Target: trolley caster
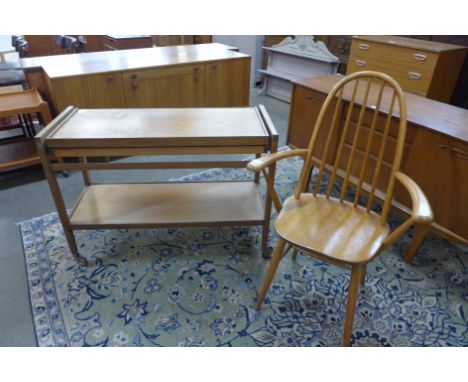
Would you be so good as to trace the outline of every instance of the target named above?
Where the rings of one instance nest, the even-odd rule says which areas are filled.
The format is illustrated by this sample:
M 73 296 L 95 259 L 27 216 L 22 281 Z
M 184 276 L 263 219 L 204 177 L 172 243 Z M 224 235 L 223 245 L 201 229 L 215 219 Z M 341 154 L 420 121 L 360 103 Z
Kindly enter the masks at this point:
M 77 256 L 75 256 L 75 260 L 76 260 L 78 264 L 85 267 L 88 266 L 88 262 L 87 259 L 79 255 Z
M 273 249 L 272 247 L 268 247 L 264 250 L 262 250 L 262 257 L 265 259 L 271 259 L 273 253 Z

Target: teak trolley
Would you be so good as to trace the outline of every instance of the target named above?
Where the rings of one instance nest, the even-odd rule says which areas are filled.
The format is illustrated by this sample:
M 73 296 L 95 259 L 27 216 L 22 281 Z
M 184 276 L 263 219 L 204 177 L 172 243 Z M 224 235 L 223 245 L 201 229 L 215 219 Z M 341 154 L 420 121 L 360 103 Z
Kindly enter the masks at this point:
M 91 109 L 81 110 L 74 107 L 67 108 L 36 136 L 37 149 L 52 193 L 70 250 L 77 261 L 82 265 L 87 265 L 87 259 L 79 254 L 73 232 L 77 229 L 190 227 L 239 225 L 263 225 L 262 248 L 264 256 L 270 251 L 267 245 L 272 201 L 268 195 L 263 201 L 259 191 L 259 175 L 250 181 L 187 182 L 99 184 L 92 182 L 90 170 L 109 170 L 246 167 L 248 160 L 228 160 L 177 162 L 146 162 L 107 161 L 108 157 L 154 156 L 167 155 L 208 155 L 253 154 L 258 158 L 264 153 L 277 151 L 278 135 L 264 107 L 260 106 L 253 108 L 198 108 L 176 109 Z M 85 187 L 70 214 L 68 214 L 55 174 L 67 170 L 78 170 L 82 172 Z M 274 180 L 275 165 L 269 168 L 270 175 Z

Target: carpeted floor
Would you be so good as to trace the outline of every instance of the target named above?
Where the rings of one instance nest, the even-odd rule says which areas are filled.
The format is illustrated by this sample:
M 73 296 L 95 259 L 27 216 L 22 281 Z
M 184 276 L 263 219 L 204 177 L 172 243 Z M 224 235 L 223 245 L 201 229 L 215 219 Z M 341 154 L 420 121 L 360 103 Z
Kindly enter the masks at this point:
M 70 255 L 56 212 L 20 223 L 29 281 L 30 296 L 38 344 L 42 346 L 340 346 L 349 272 L 301 255 L 294 262 L 289 255 L 281 263 L 261 312 L 254 311 L 254 304 L 268 261 L 261 259 L 260 249 L 260 227 L 140 230 L 106 230 L 80 231 L 76 233 L 81 253 L 92 262 L 87 269 L 77 265 Z M 361 288 L 352 339 L 352 346 L 467 346 L 468 292 L 467 249 L 434 237 L 427 238 L 412 265 L 405 264 L 401 258 L 409 241 L 408 234 L 369 265 L 365 288 Z M 302 163 L 299 159 L 288 159 L 280 164 L 277 174 L 277 183 L 281 195 L 290 195 Z M 212 170 L 189 177 L 184 180 L 242 178 L 248 175 L 245 170 Z M 271 244 L 277 241 L 271 233 Z

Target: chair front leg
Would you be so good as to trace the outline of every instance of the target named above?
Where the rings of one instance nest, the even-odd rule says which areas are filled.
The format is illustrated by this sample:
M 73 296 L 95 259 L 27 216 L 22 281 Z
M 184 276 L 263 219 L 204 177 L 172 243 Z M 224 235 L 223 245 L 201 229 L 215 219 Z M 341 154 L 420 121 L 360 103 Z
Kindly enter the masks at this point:
M 359 289 L 362 278 L 363 268 L 364 270 L 365 265 L 360 264 L 352 265 L 350 281 L 349 285 L 345 320 L 344 327 L 343 341 L 342 346 L 349 346 L 354 318 L 357 302 Z
M 273 255 L 270 261 L 270 264 L 263 282 L 257 301 L 256 308 L 258 310 L 260 309 L 263 303 L 265 297 L 277 268 L 279 263 L 282 258 L 283 251 L 286 243 L 284 239 L 280 239 L 278 242 Z

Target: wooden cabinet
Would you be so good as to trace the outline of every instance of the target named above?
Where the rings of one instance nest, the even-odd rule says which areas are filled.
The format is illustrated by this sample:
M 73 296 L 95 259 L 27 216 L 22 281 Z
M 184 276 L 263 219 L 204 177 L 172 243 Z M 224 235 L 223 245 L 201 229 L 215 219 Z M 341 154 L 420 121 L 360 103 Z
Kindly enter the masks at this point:
M 126 102 L 123 84 L 122 73 L 116 73 L 110 73 L 78 77 L 55 79 L 50 82 L 50 85 L 53 89 L 53 102 L 58 110 L 63 110 L 68 106 L 73 105 L 84 108 L 125 108 Z
M 350 55 L 347 68 L 347 74 L 363 70 L 375 70 L 388 74 L 398 81 L 404 90 L 415 94 L 445 102 L 449 102 L 459 76 L 467 51 L 465 47 L 434 42 L 394 36 L 353 36 Z
M 28 57 L 35 57 L 55 55 L 69 54 L 65 48 L 61 48 L 55 41 L 55 35 L 24 35 L 25 39 L 28 43 Z M 100 35 L 84 35 L 86 42 L 86 52 L 93 52 L 105 50 L 103 43 L 104 36 Z M 70 35 L 73 37 L 79 37 L 76 35 Z
M 206 80 L 205 65 L 183 65 L 171 68 L 154 69 L 125 72 L 123 76 L 127 103 L 127 107 L 133 108 L 142 107 L 200 107 L 205 104 L 206 94 Z
M 464 142 L 424 129 L 418 129 L 414 144 L 404 168 L 407 174 L 417 181 L 428 197 L 431 203 L 437 223 L 458 235 L 468 240 L 468 142 Z
M 292 146 L 299 148 L 306 148 L 309 142 L 322 105 L 326 98 L 326 94 L 301 86 L 294 86 L 289 119 L 289 126 L 287 138 L 287 143 Z M 326 130 L 322 129 L 318 137 L 318 142 L 315 148 L 314 155 L 317 157 L 323 157 L 323 150 L 326 140 Z M 332 116 L 326 115 L 326 123 L 332 123 Z M 332 152 L 328 156 L 328 163 L 332 163 L 333 158 Z M 334 109 L 330 106 L 330 110 Z
M 234 105 L 239 106 L 248 106 L 249 93 L 250 87 L 246 86 L 244 81 L 250 77 L 250 60 L 230 60 L 232 61 L 216 62 L 207 63 L 205 71 L 207 88 L 206 93 L 206 104 L 212 107 L 225 107 Z
M 412 178 L 422 189 L 426 195 L 434 212 L 435 221 L 432 225 L 434 232 L 453 240 L 468 243 L 468 168 L 468 111 L 406 92 L 407 110 L 407 129 L 401 167 L 402 171 Z M 307 148 L 318 114 L 327 95 L 335 83 L 342 77 L 336 75 L 303 79 L 295 81 L 289 119 L 287 143 L 293 147 Z M 363 125 L 357 144 L 357 155 L 352 165 L 352 172 L 357 175 L 365 148 L 364 143 L 369 133 L 374 110 L 370 109 L 364 112 Z M 390 175 L 385 162 L 391 162 L 395 149 L 392 129 L 396 129 L 398 121 L 392 120 L 383 159 L 381 182 Z M 403 208 L 411 207 L 409 195 L 397 184 L 394 196 Z M 350 137 L 358 121 L 359 109 L 353 111 L 350 117 L 350 130 L 345 138 L 345 150 L 351 146 Z M 373 139 L 378 140 L 382 138 L 381 129 L 385 125 L 386 113 L 378 116 L 377 124 Z M 325 136 L 319 137 L 316 156 L 322 159 Z M 339 122 L 343 125 L 349 108 L 345 104 L 338 118 Z M 329 153 L 328 162 L 334 159 L 334 153 Z M 371 156 L 377 157 L 377 153 L 371 148 Z M 373 174 L 369 173 L 365 175 L 368 182 Z M 333 137 L 331 142 L 337 142 L 339 137 Z M 358 93 L 357 99 L 363 95 Z
M 21 60 L 29 85 L 38 88 L 43 96 L 51 105 L 53 111 L 56 115 L 68 106 L 83 108 L 167 107 L 240 107 L 249 105 L 250 77 L 250 56 L 233 51 L 231 47 L 215 43 L 184 46 L 101 52 L 25 59 Z
M 150 48 L 153 44 L 151 35 L 104 35 L 102 39 L 103 41 L 103 46 L 104 50 L 122 50 L 129 49 Z
M 249 90 L 244 81 L 249 77 L 250 69 L 250 60 L 232 60 L 224 62 L 219 61 L 203 64 L 185 65 L 169 68 L 154 69 L 135 71 L 128 71 L 123 74 L 127 107 L 200 107 L 204 106 L 213 107 L 248 106 Z

